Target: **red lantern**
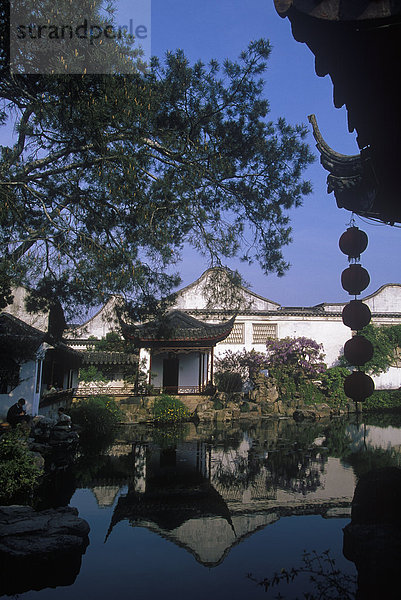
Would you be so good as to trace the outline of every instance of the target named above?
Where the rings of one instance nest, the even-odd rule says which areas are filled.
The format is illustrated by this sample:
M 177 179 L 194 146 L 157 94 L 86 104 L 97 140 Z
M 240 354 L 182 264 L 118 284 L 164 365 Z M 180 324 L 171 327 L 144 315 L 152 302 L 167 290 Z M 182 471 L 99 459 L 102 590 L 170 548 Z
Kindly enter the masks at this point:
M 342 287 L 351 295 L 355 295 L 359 294 L 369 285 L 370 281 L 370 277 L 368 271 L 359 264 L 352 264 L 342 272 L 341 279 Z
M 346 342 L 344 346 L 344 355 L 348 362 L 352 365 L 359 366 L 363 365 L 370 360 L 373 356 L 373 352 L 374 352 L 372 343 L 362 335 L 356 335 Z
M 346 396 L 357 402 L 359 401 L 363 401 L 372 395 L 374 390 L 374 383 L 371 377 L 367 375 L 361 371 L 353 371 L 344 381 L 344 391 Z
M 344 306 L 342 313 L 342 319 L 344 324 L 349 327 L 354 331 L 358 331 L 362 329 L 367 325 L 368 325 L 371 319 L 371 312 L 368 306 L 360 300 L 351 300 L 348 304 Z
M 357 227 L 354 226 L 347 229 L 341 236 L 339 240 L 339 246 L 342 252 L 350 258 L 358 259 L 363 251 L 366 250 L 368 243 L 368 238 L 366 233 Z

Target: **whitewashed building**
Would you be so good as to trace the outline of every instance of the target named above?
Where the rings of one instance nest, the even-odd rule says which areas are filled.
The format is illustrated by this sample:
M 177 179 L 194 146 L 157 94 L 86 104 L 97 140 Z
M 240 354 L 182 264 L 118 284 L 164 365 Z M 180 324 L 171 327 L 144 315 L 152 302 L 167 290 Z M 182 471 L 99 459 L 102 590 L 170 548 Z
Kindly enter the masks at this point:
M 311 338 L 323 346 L 326 364 L 330 367 L 336 365 L 345 343 L 352 335 L 350 329 L 342 323 L 342 309 L 346 303 L 323 303 L 310 307 L 285 307 L 246 288 L 241 288 L 234 293 L 231 306 L 227 304 L 227 290 L 228 282 L 220 281 L 220 288 L 215 279 L 216 270 L 208 269 L 199 279 L 177 292 L 170 314 L 170 325 L 165 332 L 160 332 L 155 323 L 138 325 L 119 322 L 116 316 L 116 307 L 121 300 L 113 296 L 88 322 L 68 332 L 69 344 L 76 348 L 85 346 L 91 336 L 102 338 L 110 331 L 116 331 L 131 339 L 140 349 L 140 357 L 146 361 L 147 367 L 152 374 L 151 383 L 156 387 L 173 389 L 176 393 L 201 392 L 213 378 L 213 360 L 228 350 L 235 352 L 245 349 L 264 352 L 267 338 L 304 337 Z M 379 325 L 401 324 L 401 284 L 388 284 L 362 299 L 372 311 L 372 323 Z M 386 373 L 374 378 L 376 389 L 396 389 L 401 387 L 401 364 L 389 369 Z
M 17 288 L 13 290 L 14 301 L 0 312 L 0 418 L 5 419 L 9 407 L 22 397 L 27 401 L 25 407 L 29 415 L 37 415 L 41 404 L 45 399 L 47 388 L 52 387 L 58 390 L 53 395 L 53 399 L 58 398 L 63 405 L 67 398 L 78 385 L 78 371 L 82 356 L 63 342 L 59 335 L 55 335 L 55 330 L 60 332 L 63 327 L 64 317 L 61 307 L 57 306 L 58 322 L 52 332 L 49 328 L 53 318 L 50 311 L 31 313 L 26 310 L 25 305 L 27 290 L 23 288 Z

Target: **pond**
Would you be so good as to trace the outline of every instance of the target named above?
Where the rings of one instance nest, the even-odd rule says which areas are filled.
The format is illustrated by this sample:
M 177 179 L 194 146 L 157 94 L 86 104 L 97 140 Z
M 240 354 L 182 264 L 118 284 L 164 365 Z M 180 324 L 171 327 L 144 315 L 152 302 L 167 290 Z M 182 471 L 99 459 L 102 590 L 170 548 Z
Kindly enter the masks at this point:
M 401 417 L 392 413 L 328 421 L 295 423 L 291 418 L 215 426 L 186 424 L 160 428 L 133 426 L 122 428 L 113 444 L 101 453 L 81 453 L 67 470 L 53 475 L 43 493 L 39 508 L 66 505 L 74 506 L 90 525 L 89 544 L 81 559 L 63 564 L 58 582 L 53 577 L 37 586 L 38 591 L 29 590 L 29 583 L 19 579 L 14 593 L 25 600 L 104 599 L 112 597 L 143 599 L 216 598 L 238 600 L 276 597 L 279 591 L 285 598 L 302 597 L 306 591 L 313 593 L 317 590 L 302 573 L 290 584 L 284 583 L 266 592 L 260 581 L 284 569 L 305 566 L 304 551 L 318 554 L 325 573 L 331 568 L 327 558 L 334 559 L 340 572 L 337 578 L 356 577 L 355 566 L 342 555 L 342 529 L 350 520 L 350 504 L 358 477 L 370 468 L 400 464 Z M 351 592 L 354 584 L 347 581 L 348 588 Z

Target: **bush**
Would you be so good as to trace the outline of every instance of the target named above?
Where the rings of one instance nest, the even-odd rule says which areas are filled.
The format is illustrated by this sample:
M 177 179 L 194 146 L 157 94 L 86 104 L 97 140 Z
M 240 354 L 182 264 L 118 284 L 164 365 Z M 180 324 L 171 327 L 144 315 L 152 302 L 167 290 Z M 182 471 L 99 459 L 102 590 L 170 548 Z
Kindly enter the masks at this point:
M 84 383 L 97 382 L 107 382 L 108 380 L 104 374 L 94 365 L 90 365 L 85 368 L 81 368 L 79 372 L 79 381 Z
M 35 463 L 35 459 L 33 455 L 29 450 L 26 443 L 26 435 L 18 429 L 6 432 L 0 439 L 0 503 L 9 504 L 16 502 L 20 503 L 28 499 L 29 494 L 37 487 L 40 478 L 42 474 L 42 469 Z
M 81 426 L 83 430 L 84 437 L 99 438 L 106 436 L 114 432 L 119 423 L 123 417 L 123 413 L 115 401 L 109 396 L 100 395 L 98 396 L 91 396 L 86 399 L 83 399 L 73 404 L 70 410 L 70 415 L 73 422 Z
M 163 394 L 155 399 L 153 410 L 153 416 L 156 423 L 173 423 L 188 420 L 190 415 L 189 411 L 185 405 L 178 399 L 167 394 Z
M 231 394 L 242 391 L 243 382 L 240 374 L 235 372 L 226 371 L 222 372 L 216 373 L 215 377 L 217 388 L 219 391 Z
M 326 401 L 339 407 L 344 407 L 350 402 L 344 391 L 344 380 L 349 375 L 350 371 L 346 368 L 340 366 L 328 368 L 321 376 L 322 386 L 322 390 L 326 397 Z
M 400 389 L 396 390 L 376 390 L 371 397 L 367 398 L 363 404 L 363 410 L 373 410 L 388 409 L 401 408 L 401 390 Z

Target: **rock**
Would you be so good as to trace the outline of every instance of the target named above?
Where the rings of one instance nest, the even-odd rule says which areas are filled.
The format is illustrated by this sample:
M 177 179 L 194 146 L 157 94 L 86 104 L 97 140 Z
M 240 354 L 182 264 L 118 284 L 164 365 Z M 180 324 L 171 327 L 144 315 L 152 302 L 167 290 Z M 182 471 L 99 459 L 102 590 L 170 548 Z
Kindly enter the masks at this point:
M 324 518 L 350 518 L 351 514 L 351 507 L 338 507 L 334 508 L 328 509 L 324 515 L 323 514 Z
M 0 556 L 9 558 L 30 558 L 45 557 L 57 553 L 61 555 L 76 549 L 86 548 L 88 541 L 89 526 L 86 521 L 78 517 L 77 509 L 69 507 L 50 509 L 38 512 L 30 507 L 18 506 L 0 507 Z
M 295 421 L 300 422 L 305 420 L 312 421 L 316 421 L 316 413 L 313 411 L 309 409 L 298 409 L 294 411 L 292 416 Z
M 2 565 L 2 576 L 0 580 L 0 595 L 16 595 L 32 590 L 40 590 L 46 587 L 54 587 L 73 584 L 80 570 L 82 557 L 88 544 L 89 524 L 79 517 L 77 509 L 68 507 L 47 510 L 38 512 L 28 506 L 2 506 L 0 510 L 0 558 Z

